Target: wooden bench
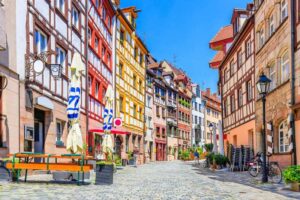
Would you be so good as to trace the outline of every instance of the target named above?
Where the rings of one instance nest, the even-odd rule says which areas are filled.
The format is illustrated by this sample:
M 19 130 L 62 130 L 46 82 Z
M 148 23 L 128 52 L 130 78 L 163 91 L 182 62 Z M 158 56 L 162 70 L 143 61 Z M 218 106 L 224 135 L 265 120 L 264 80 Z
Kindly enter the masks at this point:
M 89 164 L 85 164 L 84 161 L 93 160 L 91 157 L 87 157 L 83 155 L 73 154 L 56 155 L 50 154 L 44 154 L 28 153 L 27 152 L 23 153 L 9 154 L 10 158 L 12 155 L 12 162 L 7 162 L 6 167 L 12 171 L 17 170 L 17 181 L 19 180 L 20 170 L 25 170 L 25 183 L 27 180 L 27 170 L 36 170 L 59 171 L 63 171 L 78 172 L 77 183 L 80 184 L 80 173 L 82 173 L 82 183 L 84 183 L 84 173 L 88 172 L 93 169 L 93 165 Z M 68 159 L 77 160 L 77 162 L 69 163 L 60 163 L 56 161 L 59 159 Z M 40 158 L 44 160 L 44 162 L 32 162 L 30 161 L 36 158 Z M 50 163 L 50 159 L 55 159 L 55 163 Z M 19 160 L 17 163 L 17 158 Z

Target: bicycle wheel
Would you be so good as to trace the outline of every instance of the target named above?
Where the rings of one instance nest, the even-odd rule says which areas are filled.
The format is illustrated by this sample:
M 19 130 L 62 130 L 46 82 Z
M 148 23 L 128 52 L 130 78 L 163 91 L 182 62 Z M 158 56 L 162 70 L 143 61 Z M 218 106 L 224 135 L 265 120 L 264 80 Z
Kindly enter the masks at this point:
M 271 164 L 269 168 L 269 172 L 268 175 L 269 179 L 272 183 L 276 183 L 277 184 L 281 182 L 282 180 L 282 172 L 279 166 L 277 165 L 279 164 Z
M 0 181 L 9 181 L 10 179 L 10 171 L 6 168 L 2 166 L 0 166 Z
M 249 174 L 253 177 L 257 177 L 257 176 L 260 172 L 260 167 L 259 166 L 254 164 L 255 165 L 250 165 L 249 169 L 248 170 Z

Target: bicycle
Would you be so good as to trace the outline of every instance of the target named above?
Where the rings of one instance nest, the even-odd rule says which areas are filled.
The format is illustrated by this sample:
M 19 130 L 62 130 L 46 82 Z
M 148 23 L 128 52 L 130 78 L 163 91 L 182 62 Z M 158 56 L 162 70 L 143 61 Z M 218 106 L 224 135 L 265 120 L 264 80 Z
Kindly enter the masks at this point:
M 269 157 L 272 155 L 267 155 L 268 158 L 267 163 L 267 174 L 270 181 L 270 182 L 275 183 L 280 183 L 282 180 L 282 171 L 277 162 L 269 162 Z M 263 171 L 262 168 L 263 162 L 261 156 L 263 155 L 259 151 L 255 157 L 254 162 L 250 162 L 249 165 L 248 171 L 251 176 L 256 177 L 261 173 L 262 175 Z
M 0 181 L 9 181 L 11 179 L 11 175 L 9 170 L 5 167 L 5 162 L 1 160 L 0 161 Z

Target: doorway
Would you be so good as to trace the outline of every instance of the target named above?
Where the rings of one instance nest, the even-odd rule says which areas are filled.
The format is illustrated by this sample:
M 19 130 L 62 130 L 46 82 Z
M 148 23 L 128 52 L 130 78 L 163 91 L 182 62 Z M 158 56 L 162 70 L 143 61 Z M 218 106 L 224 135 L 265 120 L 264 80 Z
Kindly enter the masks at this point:
M 149 145 L 149 155 L 150 161 L 154 161 L 152 160 L 153 148 L 153 142 L 150 142 Z
M 34 109 L 34 153 L 44 153 L 45 134 L 44 132 L 45 120 L 45 112 L 41 110 L 37 109 Z

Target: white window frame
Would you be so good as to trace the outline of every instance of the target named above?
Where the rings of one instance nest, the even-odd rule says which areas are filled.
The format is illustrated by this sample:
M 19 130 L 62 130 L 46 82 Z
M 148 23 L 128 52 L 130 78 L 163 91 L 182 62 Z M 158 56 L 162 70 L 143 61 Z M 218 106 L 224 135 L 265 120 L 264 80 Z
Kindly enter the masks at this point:
M 238 107 L 242 107 L 243 105 L 243 95 L 242 88 L 239 88 L 238 91 Z
M 65 0 L 56 0 L 56 6 L 59 11 L 64 14 L 65 14 L 65 7 L 66 3 L 65 5 Z
M 250 80 L 246 82 L 247 86 L 246 84 L 247 90 L 247 100 L 250 101 L 253 99 L 253 95 L 252 82 L 251 80 Z
M 58 142 L 62 141 L 63 131 L 63 121 L 59 120 L 56 120 L 56 141 Z M 58 123 L 60 127 L 60 130 L 58 130 Z M 59 138 L 59 133 L 60 135 L 60 141 Z
M 92 31 L 90 27 L 88 27 L 88 41 L 91 46 L 92 32 Z
M 100 84 L 98 81 L 96 81 L 95 86 L 95 96 L 97 100 L 99 98 L 99 94 Z
M 264 33 L 264 29 L 263 28 L 258 32 L 259 38 L 258 36 L 259 44 L 259 48 L 261 48 L 264 44 L 265 40 Z
M 272 13 L 269 18 L 269 37 L 272 36 L 272 35 L 275 31 L 275 23 L 274 14 Z
M 271 91 L 276 88 L 277 81 L 276 76 L 276 70 L 275 63 L 274 63 L 270 65 L 269 68 L 269 77 L 271 81 L 270 86 L 270 91 Z
M 246 58 L 249 58 L 252 52 L 251 39 L 249 38 L 246 42 Z
M 36 29 L 35 32 L 35 41 L 36 49 L 38 54 L 44 52 L 48 50 L 48 36 L 40 30 L 38 29 Z M 42 42 L 42 38 L 44 38 L 44 39 Z M 42 44 L 43 42 L 44 44 L 44 45 Z
M 66 75 L 67 75 L 66 66 L 66 55 L 67 55 L 65 50 L 60 47 L 56 47 L 56 63 L 61 65 L 62 67 L 62 73 Z
M 278 132 L 278 137 L 279 153 L 283 153 L 288 152 L 289 148 L 289 144 L 288 129 L 285 121 L 284 121 L 279 125 Z
M 280 59 L 280 65 L 281 75 L 280 73 L 281 83 L 282 83 L 288 80 L 289 78 L 290 69 L 289 58 L 288 52 L 283 53 Z M 286 57 L 286 61 L 285 59 Z
M 80 15 L 80 13 L 78 9 L 77 8 L 73 6 L 72 11 L 72 25 L 74 26 L 79 30 Z
M 287 19 L 288 13 L 288 9 L 287 0 L 282 0 L 280 4 L 281 8 L 280 9 L 280 13 L 281 21 L 282 23 L 285 19 L 286 17 Z
M 99 52 L 99 38 L 97 37 L 95 37 L 95 47 L 94 48 L 97 53 Z

